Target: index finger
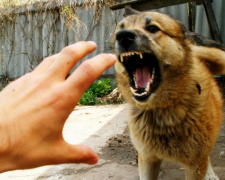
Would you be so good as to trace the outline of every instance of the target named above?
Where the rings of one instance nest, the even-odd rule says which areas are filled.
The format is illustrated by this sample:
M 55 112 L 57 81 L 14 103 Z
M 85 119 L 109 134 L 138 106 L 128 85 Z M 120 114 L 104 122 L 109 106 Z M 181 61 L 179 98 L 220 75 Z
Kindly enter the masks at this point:
M 77 62 L 87 55 L 95 50 L 97 46 L 94 42 L 88 41 L 90 42 L 81 41 L 79 42 L 74 44 L 66 47 L 59 53 L 57 55 L 53 64 L 51 65 L 50 70 L 55 76 L 59 76 L 65 79 L 65 78 L 70 71 L 76 64 Z
M 67 80 L 67 85 L 68 83 L 69 88 L 74 89 L 73 93 L 76 95 L 77 100 L 79 100 L 82 95 L 85 91 L 101 74 L 107 69 L 113 65 L 116 61 L 116 56 L 112 54 L 100 54 L 94 57 L 89 60 L 84 61 L 70 76 Z

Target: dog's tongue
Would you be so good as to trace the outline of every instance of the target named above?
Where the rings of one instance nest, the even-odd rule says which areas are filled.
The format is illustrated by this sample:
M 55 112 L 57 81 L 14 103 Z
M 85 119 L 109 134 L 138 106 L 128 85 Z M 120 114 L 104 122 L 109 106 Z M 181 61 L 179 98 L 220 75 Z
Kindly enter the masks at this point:
M 136 83 L 139 88 L 145 88 L 151 77 L 150 70 L 149 72 L 149 67 L 139 67 L 141 68 L 137 68 L 135 72 L 135 77 Z

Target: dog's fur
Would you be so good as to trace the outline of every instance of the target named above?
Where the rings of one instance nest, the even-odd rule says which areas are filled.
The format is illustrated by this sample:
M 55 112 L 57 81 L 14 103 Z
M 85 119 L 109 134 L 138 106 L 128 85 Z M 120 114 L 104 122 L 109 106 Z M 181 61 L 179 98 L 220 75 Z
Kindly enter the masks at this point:
M 119 23 L 115 31 L 115 36 L 113 42 L 115 52 L 118 56 L 118 60 L 115 65 L 118 87 L 121 93 L 127 102 L 129 111 L 128 123 L 132 141 L 138 153 L 139 175 L 141 180 L 156 180 L 158 176 L 162 160 L 178 161 L 185 165 L 187 180 L 218 179 L 211 167 L 209 156 L 217 137 L 222 120 L 223 114 L 223 102 L 219 87 L 212 74 L 220 75 L 225 73 L 225 53 L 222 49 L 199 44 L 192 38 L 188 34 L 183 25 L 178 22 L 167 15 L 155 12 L 143 12 L 138 14 L 128 16 Z M 144 92 L 143 87 L 134 95 L 130 89 L 130 86 L 134 86 L 133 77 L 127 68 L 133 68 L 135 78 L 140 80 L 142 85 L 146 83 L 146 70 L 143 65 L 139 61 L 157 61 L 158 63 L 154 80 L 153 86 L 147 96 L 140 97 L 136 94 Z M 142 59 L 137 55 L 124 55 L 122 63 L 120 55 L 125 52 L 140 52 L 150 54 Z M 138 71 L 143 75 L 139 75 L 135 69 L 135 63 L 143 69 Z M 133 60 L 133 64 L 129 65 Z M 137 88 L 137 84 L 133 89 Z

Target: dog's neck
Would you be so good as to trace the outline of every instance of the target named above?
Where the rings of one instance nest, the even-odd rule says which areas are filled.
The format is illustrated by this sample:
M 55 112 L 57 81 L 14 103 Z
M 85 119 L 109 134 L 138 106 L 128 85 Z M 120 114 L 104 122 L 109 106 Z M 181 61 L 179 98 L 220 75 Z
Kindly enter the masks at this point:
M 135 106 L 130 106 L 130 113 L 133 120 L 140 121 L 147 121 L 144 123 L 147 123 L 153 126 L 156 126 L 160 128 L 170 127 L 174 127 L 182 123 L 186 116 L 186 109 L 181 106 L 173 107 L 169 108 L 169 107 L 161 109 L 147 110 L 143 110 L 133 107 Z

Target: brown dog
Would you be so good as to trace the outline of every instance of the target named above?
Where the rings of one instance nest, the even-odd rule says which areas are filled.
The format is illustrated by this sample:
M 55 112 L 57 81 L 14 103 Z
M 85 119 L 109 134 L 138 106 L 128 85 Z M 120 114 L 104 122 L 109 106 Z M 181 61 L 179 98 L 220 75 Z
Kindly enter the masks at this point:
M 183 25 L 182 25 L 167 15 L 155 12 L 145 12 L 129 16 L 122 20 L 118 25 L 115 32 L 115 37 L 113 41 L 115 52 L 118 57 L 118 61 L 115 66 L 118 87 L 124 97 L 128 103 L 129 113 L 128 122 L 132 141 L 138 153 L 139 169 L 139 175 L 141 180 L 156 180 L 158 176 L 162 160 L 179 161 L 185 165 L 187 180 L 215 180 L 219 179 L 214 173 L 210 164 L 209 156 L 216 140 L 223 116 L 223 102 L 219 88 L 212 74 L 225 74 L 225 52 L 220 49 L 213 47 L 201 46 L 194 40 L 189 37 Z

